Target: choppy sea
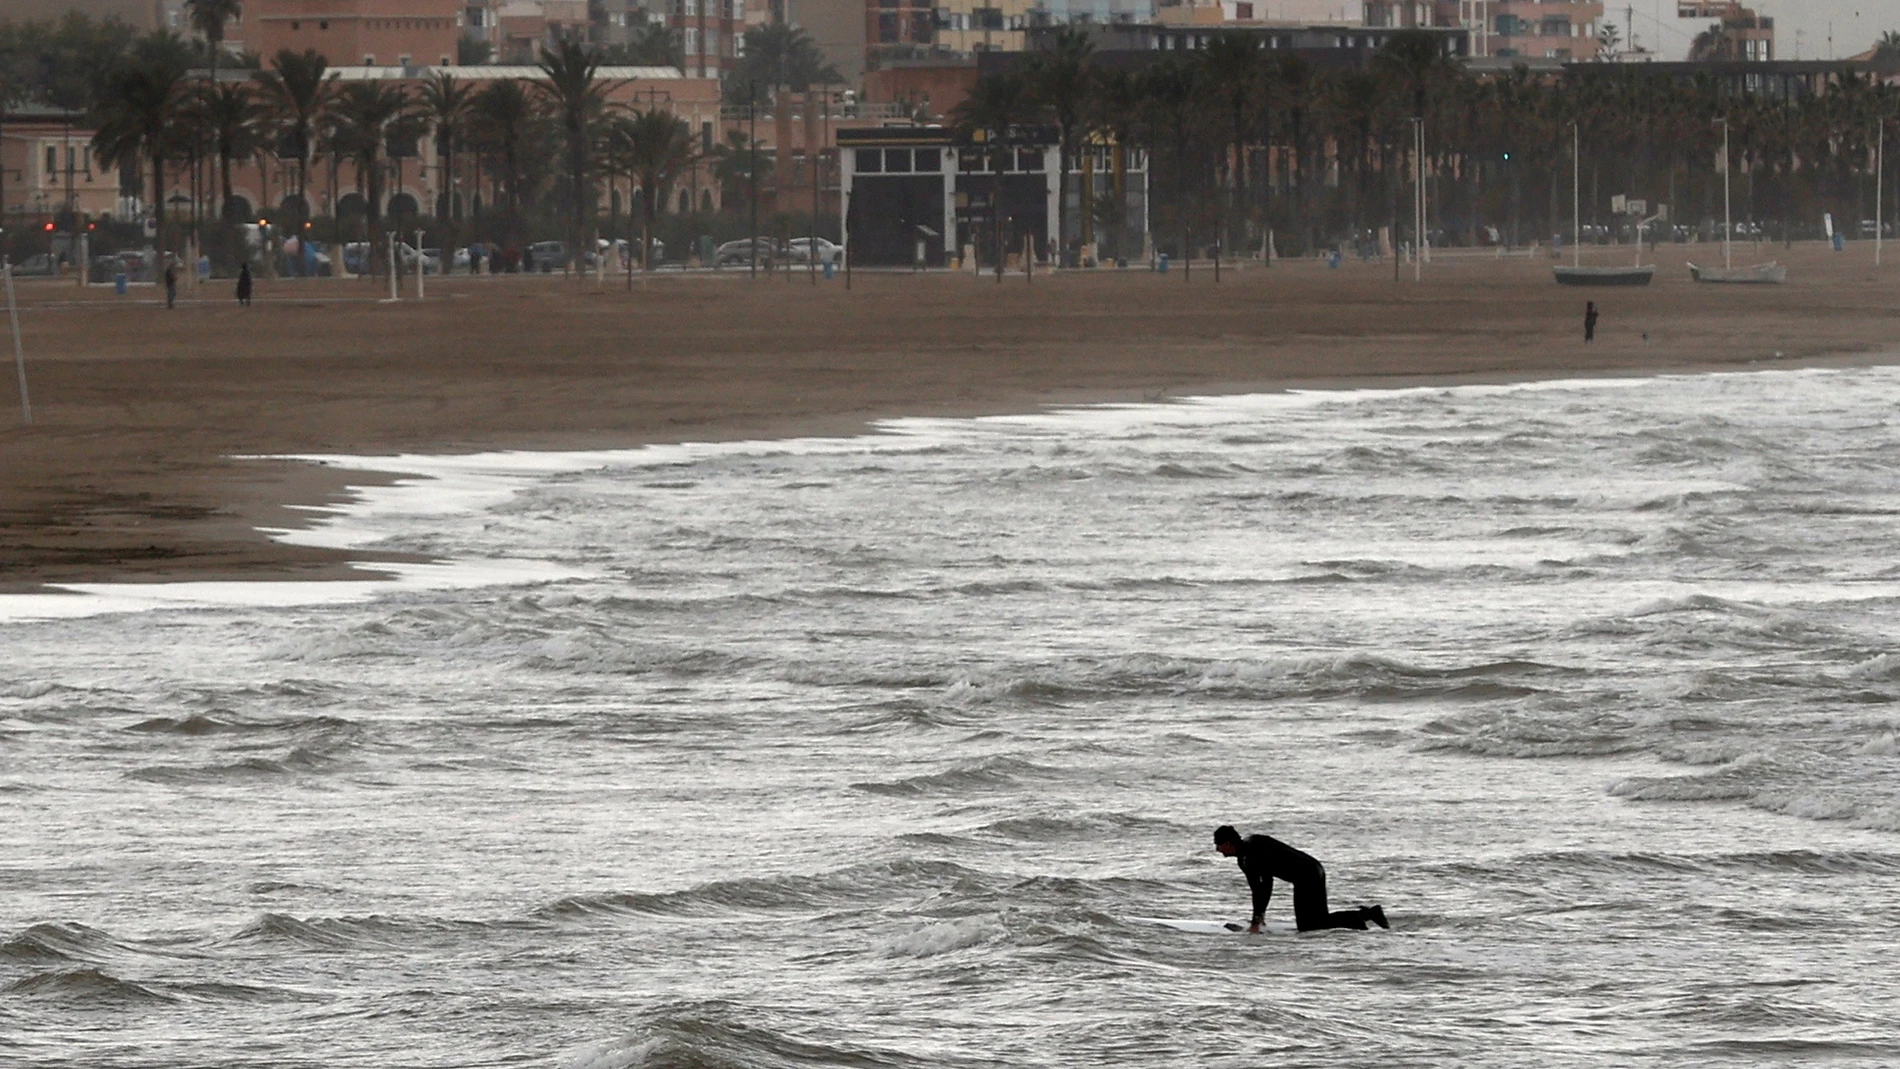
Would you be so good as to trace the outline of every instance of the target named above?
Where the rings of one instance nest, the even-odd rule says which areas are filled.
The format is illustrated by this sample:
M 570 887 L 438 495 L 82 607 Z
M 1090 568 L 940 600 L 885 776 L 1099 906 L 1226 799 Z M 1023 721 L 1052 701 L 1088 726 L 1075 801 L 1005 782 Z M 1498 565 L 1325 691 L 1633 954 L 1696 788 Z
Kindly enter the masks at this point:
M 659 447 L 609 453 L 322 459 L 413 476 L 286 538 L 428 555 L 391 579 L 338 584 L 189 584 L 0 598 L 0 1064 L 42 1067 L 692 1067 L 696 1069 L 1146 1066 L 1889 1066 L 1900 1051 L 1900 368 L 1873 368 L 1202 399 L 969 420 L 897 420 L 862 438 Z M 1244 920 L 1246 885 L 1208 838 L 1222 821 L 1282 838 L 1326 862 L 1336 908 L 1383 902 L 1393 931 L 1205 937 L 1135 924 L 1131 916 Z

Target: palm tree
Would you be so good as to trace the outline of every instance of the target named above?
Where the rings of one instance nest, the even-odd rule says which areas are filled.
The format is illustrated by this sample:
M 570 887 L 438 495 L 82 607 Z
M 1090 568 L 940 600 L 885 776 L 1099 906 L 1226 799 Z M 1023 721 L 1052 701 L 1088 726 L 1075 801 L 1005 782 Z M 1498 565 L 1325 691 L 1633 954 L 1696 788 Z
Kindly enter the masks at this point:
M 1095 72 L 1096 82 L 1091 99 L 1093 111 L 1092 124 L 1107 136 L 1113 147 L 1112 202 L 1097 211 L 1110 234 L 1113 256 L 1120 258 L 1127 256 L 1127 175 L 1130 154 L 1134 149 L 1139 112 L 1144 99 L 1144 87 L 1139 77 L 1125 70 L 1097 68 Z
M 326 59 L 314 50 L 307 49 L 299 53 L 284 49 L 273 58 L 271 68 L 254 75 L 260 86 L 262 102 L 297 162 L 299 217 L 292 221 L 293 232 L 300 232 L 309 211 L 307 176 L 315 124 L 336 95 L 335 75 L 328 72 Z
M 1032 97 L 1053 113 L 1059 133 L 1058 212 L 1058 244 L 1060 261 L 1066 266 L 1071 264 L 1068 191 L 1070 170 L 1079 153 L 1079 143 L 1085 129 L 1086 106 L 1091 85 L 1090 64 L 1093 46 L 1087 32 L 1077 27 L 1066 27 L 1055 32 L 1046 50 L 1033 54 L 1025 72 Z
M 721 190 L 721 204 L 737 202 L 742 199 L 739 190 L 753 188 L 754 179 L 763 181 L 769 177 L 772 167 L 772 157 L 754 151 L 747 133 L 737 129 L 727 130 L 725 142 L 713 146 L 710 153 L 713 164 L 712 175 Z
M 641 188 L 641 262 L 643 271 L 651 271 L 652 230 L 660 205 L 665 203 L 674 181 L 697 161 L 689 124 L 663 109 L 650 109 L 612 120 L 609 137 L 617 144 L 616 152 L 626 160 L 629 175 Z M 630 287 L 633 273 L 629 270 L 628 281 Z
M 92 141 L 93 152 L 106 167 L 135 168 L 145 161 L 151 164 L 153 207 L 159 230 L 159 244 L 164 248 L 167 236 L 165 163 L 175 149 L 178 132 L 177 123 L 182 97 L 181 87 L 185 71 L 182 64 L 157 57 L 131 60 L 107 74 Z
M 191 26 L 203 36 L 209 51 L 211 81 L 216 83 L 218 62 L 225 34 L 225 24 L 241 16 L 241 0 L 185 0 L 184 6 L 187 20 Z
M 1003 232 L 1005 214 L 1005 172 L 1009 170 L 1008 161 L 1020 137 L 1019 127 L 1034 115 L 1034 109 L 1027 78 L 1017 73 L 993 73 L 980 76 L 972 86 L 967 98 L 953 110 L 950 116 L 962 140 L 982 145 L 992 174 L 990 204 L 993 238 L 992 250 L 998 283 L 1002 279 L 1006 254 Z
M 365 240 L 374 245 L 378 236 L 382 204 L 383 163 L 386 146 L 391 137 L 404 135 L 411 122 L 409 97 L 402 86 L 353 81 L 337 93 L 331 109 L 336 125 L 333 139 L 336 151 L 354 162 L 359 189 L 366 199 Z
M 249 158 L 269 145 L 265 124 L 269 113 L 248 86 L 242 83 L 223 85 L 214 83 L 201 88 L 192 95 L 187 105 L 188 113 L 195 124 L 205 131 L 211 149 L 219 163 L 220 216 L 226 222 L 235 222 L 231 167 L 234 160 Z
M 421 86 L 418 101 L 422 113 L 431 127 L 442 185 L 436 213 L 438 219 L 459 222 L 461 215 L 455 160 L 459 137 L 468 118 L 476 88 L 443 71 L 437 71 Z
M 547 81 L 536 84 L 558 116 L 565 139 L 566 164 L 571 185 L 571 238 L 568 251 L 569 267 L 575 266 L 581 243 L 586 237 L 584 219 L 591 211 L 588 175 L 588 125 L 599 112 L 610 85 L 597 80 L 598 63 L 584 46 L 573 40 L 562 40 L 554 51 L 543 50 L 539 67 Z
M 1262 94 L 1263 56 L 1257 36 L 1247 33 L 1217 33 L 1200 54 L 1202 85 L 1210 95 L 1219 99 L 1230 124 L 1229 152 L 1223 153 L 1226 195 L 1232 203 L 1245 204 L 1249 187 L 1247 161 L 1253 104 Z M 1223 244 L 1233 247 L 1232 234 L 1222 234 Z
M 763 104 L 774 88 L 782 86 L 801 93 L 814 84 L 831 84 L 846 81 L 841 73 L 827 61 L 818 45 L 803 29 L 780 22 L 772 22 L 748 30 L 744 36 L 744 56 L 734 72 L 726 80 L 728 102 L 739 104 Z
M 518 243 L 521 207 L 526 195 L 527 179 L 524 168 L 537 118 L 533 101 L 521 82 L 515 79 L 501 79 L 490 83 L 474 96 L 470 104 L 469 127 L 475 141 L 498 167 L 505 194 L 504 235 L 510 243 Z

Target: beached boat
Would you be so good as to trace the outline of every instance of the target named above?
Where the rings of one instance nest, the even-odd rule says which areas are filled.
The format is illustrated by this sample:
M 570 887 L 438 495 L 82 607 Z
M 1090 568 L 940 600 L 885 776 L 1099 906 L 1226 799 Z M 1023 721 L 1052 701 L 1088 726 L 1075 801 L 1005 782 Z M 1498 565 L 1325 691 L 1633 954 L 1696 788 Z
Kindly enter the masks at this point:
M 1556 266 L 1554 270 L 1557 283 L 1568 286 L 1647 286 L 1651 284 L 1655 271 L 1654 266 Z
M 1755 284 L 1780 284 L 1786 281 L 1788 270 L 1786 266 L 1771 262 L 1750 267 L 1733 268 L 1701 267 L 1693 263 L 1687 264 L 1693 280 L 1703 283 Z
M 1732 264 L 1732 223 L 1730 181 L 1730 137 L 1727 119 L 1717 120 L 1722 125 L 1724 135 L 1722 169 L 1724 185 L 1723 267 L 1704 267 L 1691 263 L 1687 265 L 1693 279 L 1698 283 L 1747 284 L 1783 284 L 1787 277 L 1787 268 L 1773 261 L 1749 267 L 1737 268 Z
M 1563 286 L 1618 287 L 1650 286 L 1655 272 L 1654 265 L 1642 265 L 1643 228 L 1651 219 L 1638 224 L 1636 232 L 1636 263 L 1631 266 L 1582 266 L 1581 213 L 1580 124 L 1573 122 L 1573 220 L 1572 265 L 1554 267 L 1556 281 Z

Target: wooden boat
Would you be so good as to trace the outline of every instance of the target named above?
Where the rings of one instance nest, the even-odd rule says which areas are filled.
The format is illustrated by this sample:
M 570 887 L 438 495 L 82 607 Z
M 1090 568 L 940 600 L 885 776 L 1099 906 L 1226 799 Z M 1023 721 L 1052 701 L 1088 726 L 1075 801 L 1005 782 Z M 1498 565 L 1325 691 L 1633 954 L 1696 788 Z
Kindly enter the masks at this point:
M 1788 270 L 1786 266 L 1772 262 L 1743 268 L 1727 268 L 1701 267 L 1693 263 L 1687 265 L 1694 280 L 1701 283 L 1757 284 L 1781 284 L 1786 281 Z
M 1655 271 L 1655 266 L 1573 266 L 1554 267 L 1556 280 L 1559 284 L 1569 286 L 1647 286 L 1651 284 Z

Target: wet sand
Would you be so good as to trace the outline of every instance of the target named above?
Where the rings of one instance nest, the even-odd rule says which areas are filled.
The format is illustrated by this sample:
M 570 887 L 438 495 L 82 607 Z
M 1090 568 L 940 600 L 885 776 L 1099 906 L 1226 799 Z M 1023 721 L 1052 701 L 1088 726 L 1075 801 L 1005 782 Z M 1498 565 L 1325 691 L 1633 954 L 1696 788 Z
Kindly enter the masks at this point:
M 1015 412 L 1050 405 L 1315 386 L 1362 386 L 1889 360 L 1900 351 L 1900 267 L 1873 268 L 1871 244 L 1836 254 L 1817 245 L 1737 251 L 1737 264 L 1776 257 L 1793 269 L 1785 287 L 1695 286 L 1682 262 L 1720 263 L 1720 246 L 1663 248 L 1656 285 L 1646 289 L 1566 289 L 1552 283 L 1550 258 L 1454 253 L 1396 283 L 1389 264 L 1295 262 L 1211 272 L 1092 271 L 1005 277 L 869 272 L 812 286 L 804 271 L 753 281 L 743 271 L 691 276 L 658 274 L 627 292 L 623 279 L 501 278 L 427 280 L 427 302 L 380 303 L 388 284 L 353 280 L 260 281 L 254 307 L 236 307 L 228 282 L 214 282 L 168 312 L 151 286 L 120 296 L 56 281 L 18 283 L 35 425 L 21 427 L 11 370 L 0 387 L 0 590 L 24 590 L 46 583 L 191 579 L 334 578 L 354 574 L 337 552 L 276 544 L 256 528 L 298 525 L 303 507 L 348 499 L 343 475 L 303 463 L 238 458 L 260 454 L 450 452 L 505 448 L 600 448 L 664 442 L 858 432 L 880 417 Z M 1581 340 L 1585 300 L 1603 312 L 1595 345 Z M 1628 250 L 1594 249 L 1585 262 L 1627 263 Z

